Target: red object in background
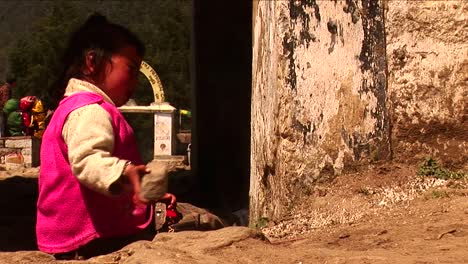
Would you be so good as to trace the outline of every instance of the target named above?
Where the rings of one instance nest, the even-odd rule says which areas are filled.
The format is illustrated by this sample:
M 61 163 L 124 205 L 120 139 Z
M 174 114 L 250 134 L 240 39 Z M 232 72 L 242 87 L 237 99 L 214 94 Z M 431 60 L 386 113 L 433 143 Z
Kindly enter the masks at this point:
M 23 125 L 28 128 L 31 123 L 31 114 L 28 112 L 21 112 L 22 116 Z
M 33 135 L 34 131 L 34 129 L 30 127 L 32 121 L 31 116 L 31 109 L 33 108 L 37 101 L 37 97 L 33 96 L 26 96 L 20 99 L 19 108 L 21 112 L 22 117 L 23 129 L 24 134 L 29 136 Z
M 26 96 L 20 99 L 20 103 L 19 107 L 22 112 L 31 110 L 37 100 L 38 99 L 34 96 Z
M 22 116 L 23 128 L 23 132 L 24 130 L 25 135 L 33 135 L 34 130 L 30 127 L 31 121 L 31 114 L 28 112 L 23 112 L 25 111 L 21 112 Z

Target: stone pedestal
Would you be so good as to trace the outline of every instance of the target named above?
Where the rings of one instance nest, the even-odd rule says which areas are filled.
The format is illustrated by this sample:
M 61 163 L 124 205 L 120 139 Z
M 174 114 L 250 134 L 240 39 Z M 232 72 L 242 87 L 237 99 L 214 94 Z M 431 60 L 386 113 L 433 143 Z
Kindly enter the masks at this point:
M 126 113 L 148 113 L 154 115 L 154 157 L 161 157 L 175 155 L 176 153 L 176 140 L 174 124 L 174 115 L 176 108 L 167 103 L 153 103 L 149 106 L 123 106 L 119 108 L 120 111 Z

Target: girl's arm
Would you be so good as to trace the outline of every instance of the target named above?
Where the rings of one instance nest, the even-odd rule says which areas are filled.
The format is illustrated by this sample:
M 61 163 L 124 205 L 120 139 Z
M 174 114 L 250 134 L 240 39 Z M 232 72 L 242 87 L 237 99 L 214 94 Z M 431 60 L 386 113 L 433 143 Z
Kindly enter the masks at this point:
M 127 164 L 128 160 L 122 160 L 112 155 L 114 147 L 114 134 L 110 115 L 101 107 L 95 104 L 91 104 L 80 108 L 70 113 L 62 131 L 62 135 L 68 147 L 68 155 L 70 164 L 73 172 L 80 182 L 90 188 L 107 195 L 112 195 L 123 190 L 114 187 L 119 186 L 121 181 L 127 182 L 125 177 L 121 177 Z M 128 183 L 134 183 L 134 173 L 127 173 Z M 135 190 L 139 190 L 139 185 L 137 186 L 127 186 Z M 143 169 L 138 169 L 139 173 Z

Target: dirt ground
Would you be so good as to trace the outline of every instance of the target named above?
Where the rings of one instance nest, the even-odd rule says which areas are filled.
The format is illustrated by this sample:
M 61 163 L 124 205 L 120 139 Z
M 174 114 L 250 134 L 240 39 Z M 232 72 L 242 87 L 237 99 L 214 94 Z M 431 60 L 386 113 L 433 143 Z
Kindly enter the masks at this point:
M 265 225 L 258 230 L 244 227 L 230 227 L 215 231 L 203 232 L 192 231 L 158 234 L 153 241 L 138 241 L 117 252 L 83 261 L 77 263 L 297 263 L 468 263 L 468 180 L 440 180 L 416 175 L 417 166 L 398 164 L 379 165 L 357 172 L 340 176 L 330 182 L 317 186 L 310 198 L 283 220 L 275 223 L 266 221 L 257 224 Z M 37 195 L 37 168 L 13 172 L 0 172 L 0 209 L 3 213 L 0 217 L 0 263 L 57 263 L 51 256 L 37 251 L 34 238 L 35 199 Z

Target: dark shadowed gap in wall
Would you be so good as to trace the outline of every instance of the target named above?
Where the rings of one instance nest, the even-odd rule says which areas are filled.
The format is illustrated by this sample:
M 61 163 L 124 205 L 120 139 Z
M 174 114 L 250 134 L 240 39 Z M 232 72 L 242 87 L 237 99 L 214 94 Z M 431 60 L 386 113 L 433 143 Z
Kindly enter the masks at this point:
M 20 176 L 12 176 L 12 177 L 0 179 L 0 251 L 5 252 L 10 252 L 22 250 L 37 250 L 35 233 L 36 213 L 36 204 L 38 193 L 38 182 L 36 178 L 32 178 Z
M 248 207 L 249 195 L 250 161 L 250 118 L 252 67 L 252 1 L 239 1 L 235 2 L 194 0 L 193 4 L 192 67 L 194 117 L 193 132 L 193 162 L 195 177 L 198 184 L 199 201 L 200 205 L 214 209 L 220 209 L 224 211 L 233 211 Z

